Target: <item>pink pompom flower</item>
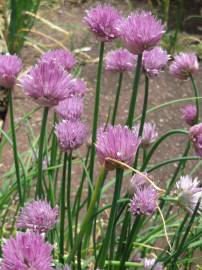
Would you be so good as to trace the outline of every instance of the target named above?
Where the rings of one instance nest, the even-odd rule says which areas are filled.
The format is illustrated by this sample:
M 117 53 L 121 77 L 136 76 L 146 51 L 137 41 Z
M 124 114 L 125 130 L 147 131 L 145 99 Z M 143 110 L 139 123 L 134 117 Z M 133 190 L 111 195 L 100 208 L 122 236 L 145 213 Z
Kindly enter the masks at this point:
M 121 37 L 125 45 L 131 53 L 136 54 L 142 54 L 144 50 L 148 50 L 154 47 L 158 44 L 162 37 L 164 32 L 164 27 L 161 22 L 154 17 L 151 12 L 139 11 L 133 13 L 125 19 L 121 20 L 118 26 L 118 30 Z
M 83 97 L 86 91 L 86 84 L 84 80 L 80 79 L 77 79 L 75 78 L 71 81 L 70 86 L 68 93 L 68 97 L 75 97 L 73 96 L 79 97 Z
M 152 215 L 156 209 L 157 207 L 157 202 L 158 196 L 156 190 L 154 189 L 150 186 L 143 186 L 145 187 L 140 187 L 135 193 L 133 197 L 130 202 L 130 209 L 129 209 L 132 215 Z
M 145 122 L 144 124 L 143 133 L 141 137 L 141 146 L 146 148 L 147 147 L 148 147 L 156 140 L 158 136 L 158 132 L 156 130 L 156 125 L 148 122 Z M 136 124 L 138 125 L 133 126 L 133 131 L 138 137 L 140 126 L 140 124 Z
M 119 72 L 130 71 L 134 70 L 135 63 L 137 58 L 126 49 L 121 48 L 119 49 L 118 49 L 108 52 L 105 58 L 105 69 L 111 71 Z
M 16 227 L 18 228 L 25 229 L 29 229 L 35 232 L 37 232 L 42 233 L 47 232 L 52 229 L 55 225 L 57 221 L 58 215 L 58 207 L 52 208 L 48 202 L 39 200 L 40 201 L 35 201 L 28 203 L 23 207 L 19 216 L 17 220 Z
M 117 160 L 125 163 L 129 165 L 131 165 L 134 159 L 134 157 L 139 146 L 141 140 L 126 126 L 117 125 L 115 126 L 109 126 L 104 130 L 99 130 L 99 128 L 97 134 L 96 149 L 97 155 L 100 163 L 105 166 L 107 170 L 112 170 L 119 166 L 113 162 L 105 159 L 110 158 L 115 159 Z
M 3 247 L 3 258 L 1 264 L 1 270 L 27 270 L 31 269 L 38 270 L 54 270 L 51 266 L 52 261 L 51 252 L 52 248 L 50 244 L 45 243 L 41 235 L 34 233 L 28 232 L 30 233 L 18 233 L 15 238 L 11 237 L 10 239 L 6 241 L 5 245 Z
M 134 174 L 132 178 L 131 178 L 129 183 L 128 190 L 129 195 L 134 195 L 134 194 L 138 189 L 149 185 L 149 183 L 145 177 L 146 175 L 148 178 L 148 174 L 145 172 L 141 172 L 141 174 L 137 173 Z
M 65 99 L 65 100 L 60 102 L 55 108 L 55 110 L 59 116 L 63 119 L 73 121 L 78 120 L 80 119 L 83 112 L 84 107 L 82 98 L 77 97 L 73 97 L 71 98 Z
M 197 109 L 195 105 L 189 104 L 187 105 L 183 108 L 181 109 L 182 113 L 182 117 L 183 119 L 188 125 L 193 126 L 196 122 L 197 113 Z
M 144 72 L 147 76 L 152 77 L 159 75 L 160 73 L 166 65 L 169 59 L 167 52 L 160 47 L 156 47 L 149 51 L 144 51 L 143 56 L 143 64 L 142 62 Z
M 20 81 L 21 86 L 23 87 L 27 95 L 31 97 L 38 103 L 43 106 L 48 107 L 56 106 L 59 102 L 65 99 L 69 96 L 72 89 L 72 83 L 73 79 L 71 75 L 66 72 L 62 67 L 53 61 L 48 62 L 41 62 L 32 68 L 29 73 L 21 78 Z
M 202 123 L 195 125 L 190 128 L 189 131 L 189 135 L 194 147 L 196 152 L 198 156 L 202 157 Z
M 86 11 L 86 15 L 84 18 L 84 20 L 87 24 L 89 28 L 96 36 L 99 40 L 103 42 L 107 42 L 111 41 L 119 36 L 117 29 L 117 25 L 121 17 L 119 13 L 115 8 L 110 5 L 106 4 L 98 4 L 97 6 L 90 9 Z
M 177 55 L 176 55 L 172 64 L 171 64 L 169 69 L 171 74 L 175 77 L 179 79 L 184 80 L 188 79 L 190 76 L 194 75 L 198 72 L 199 66 L 198 59 L 197 61 L 197 56 L 193 53 L 181 53 Z
M 70 51 L 63 49 L 57 49 L 55 50 L 49 51 L 43 54 L 40 60 L 41 61 L 52 61 L 52 60 L 56 62 L 62 66 L 66 71 L 70 72 L 75 65 L 76 64 L 76 60 L 72 53 Z
M 17 75 L 18 75 L 22 68 L 22 62 L 20 58 L 16 55 L 12 55 L 6 54 L 7 55 L 0 54 L 0 86 L 1 86 L 8 89 L 13 87 L 15 84 Z
M 55 132 L 60 146 L 62 150 L 62 151 L 67 152 L 74 150 L 78 148 L 84 143 L 87 138 L 88 134 L 88 130 L 87 125 L 78 120 L 73 122 L 64 120 L 63 121 L 57 124 L 55 128 Z

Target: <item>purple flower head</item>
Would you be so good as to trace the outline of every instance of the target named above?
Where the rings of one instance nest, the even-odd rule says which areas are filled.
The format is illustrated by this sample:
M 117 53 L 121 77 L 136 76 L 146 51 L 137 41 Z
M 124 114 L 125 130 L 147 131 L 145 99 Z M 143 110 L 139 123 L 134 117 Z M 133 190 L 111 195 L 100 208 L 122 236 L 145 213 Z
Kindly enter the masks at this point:
M 55 108 L 55 110 L 62 119 L 73 121 L 80 119 L 83 111 L 84 106 L 83 104 L 83 100 L 80 98 L 75 96 L 75 97 L 70 98 L 66 99 L 65 100 L 60 102 Z
M 118 166 L 112 162 L 108 161 L 106 161 L 106 158 L 110 158 L 115 159 L 119 161 L 121 161 L 129 165 L 131 165 L 141 140 L 126 126 L 117 125 L 115 126 L 108 126 L 105 131 L 98 130 L 97 135 L 96 149 L 98 158 L 101 164 L 105 165 L 106 169 L 111 170 L 115 169 Z
M 189 131 L 190 138 L 192 142 L 196 152 L 198 156 L 202 157 L 202 123 L 195 125 L 190 128 Z
M 143 56 L 143 64 L 142 62 L 144 72 L 150 77 L 153 77 L 159 75 L 162 70 L 166 65 L 169 59 L 167 52 L 160 47 L 156 47 L 149 51 L 144 51 Z
M 52 209 L 50 205 L 47 201 L 43 201 L 39 200 L 38 201 L 34 201 L 26 204 L 22 209 L 17 221 L 16 227 L 18 228 L 25 229 L 31 229 L 32 231 L 42 233 L 47 232 L 52 229 L 55 225 L 57 221 L 58 215 L 58 207 L 53 208 Z
M 113 7 L 107 4 L 98 4 L 97 6 L 86 11 L 86 15 L 84 18 L 84 20 L 87 24 L 90 29 L 96 36 L 100 41 L 108 42 L 111 41 L 119 36 L 117 29 L 117 25 L 121 18 L 121 17 L 118 11 Z
M 156 46 L 159 42 L 164 32 L 164 27 L 159 20 L 158 20 L 153 16 L 151 12 L 139 11 L 140 12 L 135 12 L 133 13 L 125 19 L 121 20 L 119 26 L 118 25 L 118 30 L 123 41 L 131 53 L 135 54 L 139 54 L 143 53 L 144 50 L 148 50 Z
M 17 75 L 18 75 L 22 68 L 22 62 L 20 58 L 16 55 L 10 55 L 8 54 L 4 55 L 0 54 L 0 86 L 1 86 L 8 89 L 13 87 L 15 83 Z
M 197 178 L 192 179 L 192 177 L 188 175 L 184 176 L 181 176 L 179 181 L 176 183 L 177 189 L 178 198 L 180 205 L 182 205 L 188 212 L 192 214 L 197 204 L 199 199 L 202 199 L 202 188 L 200 187 L 200 183 Z M 199 210 L 199 212 L 202 212 L 202 203 L 200 203 Z
M 155 210 L 156 210 L 157 206 L 157 202 L 158 196 L 156 190 L 151 187 L 152 186 L 145 186 L 138 189 L 131 200 L 130 207 L 130 211 L 132 215 L 152 215 Z
M 197 72 L 199 68 L 199 64 L 197 58 L 197 56 L 193 53 L 181 53 L 177 55 L 176 55 L 173 62 L 170 66 L 170 73 L 175 77 L 182 80 L 186 80 L 187 79 L 191 76 L 197 73 Z
M 51 260 L 52 262 L 51 253 L 52 248 L 50 244 L 45 243 L 41 235 L 29 232 L 30 233 L 18 233 L 16 238 L 11 237 L 5 244 L 3 247 L 3 257 L 1 266 L 1 270 L 53 270 L 51 266 Z
M 56 135 L 60 146 L 63 151 L 66 152 L 71 151 L 78 148 L 84 143 L 87 138 L 88 132 L 88 128 L 87 130 L 86 124 L 83 123 L 78 120 L 73 122 L 64 120 L 63 121 L 56 125 L 55 130 Z
M 156 130 L 156 125 L 151 123 L 144 123 L 144 125 L 142 137 L 141 142 L 141 146 L 145 148 L 149 146 L 155 141 L 158 136 L 158 134 Z M 133 131 L 138 137 L 139 132 L 140 124 L 138 124 L 133 127 Z
M 134 68 L 136 60 L 136 56 L 135 56 L 132 54 L 126 49 L 121 48 L 116 50 L 108 52 L 105 58 L 105 66 L 106 70 L 113 71 L 121 72 L 126 71 L 132 71 Z
M 71 82 L 71 88 L 70 86 L 68 97 L 74 97 L 72 96 L 82 97 L 84 96 L 86 89 L 86 84 L 84 80 L 80 79 L 73 79 Z
M 144 269 L 147 270 L 152 270 L 150 269 L 157 270 L 163 270 L 163 266 L 162 263 L 159 262 L 155 264 L 156 260 L 155 258 L 144 258 L 143 260 L 142 258 L 143 265 L 144 263 Z M 153 268 L 154 263 L 155 265 Z
M 53 61 L 48 62 L 41 62 L 34 66 L 29 73 L 20 79 L 21 84 L 28 96 L 30 96 L 38 103 L 43 106 L 48 107 L 56 106 L 60 102 L 68 97 L 72 87 L 72 76 L 67 73 L 63 68 Z
M 76 64 L 76 60 L 71 52 L 67 50 L 63 49 L 57 49 L 55 50 L 49 51 L 43 54 L 40 60 L 41 61 L 52 61 L 52 60 L 56 62 L 63 67 L 66 71 L 70 72 L 75 65 Z
M 145 172 L 141 172 L 142 174 L 140 175 L 139 173 L 135 173 L 131 179 L 129 185 L 128 189 L 128 193 L 131 195 L 135 195 L 134 194 L 138 189 L 149 185 L 149 183 L 145 177 L 146 175 L 148 178 L 148 174 Z
M 182 118 L 188 125 L 192 126 L 196 123 L 197 111 L 196 106 L 191 104 L 187 105 L 181 110 L 183 115 L 182 114 Z

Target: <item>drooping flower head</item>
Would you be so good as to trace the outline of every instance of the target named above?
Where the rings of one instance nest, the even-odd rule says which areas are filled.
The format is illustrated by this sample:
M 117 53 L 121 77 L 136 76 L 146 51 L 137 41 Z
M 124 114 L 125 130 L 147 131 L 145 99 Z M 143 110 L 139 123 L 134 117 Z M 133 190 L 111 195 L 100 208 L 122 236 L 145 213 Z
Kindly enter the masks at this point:
M 81 98 L 77 97 L 70 97 L 72 98 L 65 99 L 65 100 L 60 102 L 55 108 L 55 110 L 59 116 L 63 119 L 72 121 L 79 120 L 81 117 L 83 111 L 84 105 L 83 106 L 83 101 Z
M 8 89 L 13 87 L 16 81 L 16 78 L 22 68 L 22 62 L 20 58 L 16 55 L 10 55 L 8 54 L 4 55 L 0 54 L 0 86 L 1 86 Z
M 202 123 L 195 125 L 190 128 L 189 131 L 190 138 L 192 142 L 196 152 L 198 156 L 202 157 Z
M 48 107 L 56 106 L 59 102 L 67 98 L 72 88 L 72 76 L 67 73 L 62 67 L 53 61 L 48 62 L 41 62 L 34 66 L 29 73 L 20 79 L 21 86 L 23 87 L 27 95 L 32 97 L 36 102 L 43 106 Z
M 125 19 L 121 20 L 118 26 L 118 30 L 123 41 L 125 45 L 131 53 L 135 54 L 139 54 L 143 53 L 144 50 L 148 50 L 156 46 L 159 42 L 164 32 L 164 27 L 159 20 L 158 20 L 153 16 L 151 12 L 139 11 L 133 13 Z
M 80 79 L 73 79 L 70 84 L 71 88 L 70 86 L 68 97 L 72 97 L 76 96 L 79 97 L 83 97 L 86 91 L 86 84 L 84 80 Z
M 157 207 L 157 202 L 158 196 L 156 190 L 150 186 L 145 186 L 138 188 L 131 200 L 130 205 L 130 209 L 129 209 L 132 215 L 152 215 L 156 209 Z
M 84 20 L 87 24 L 89 28 L 96 36 L 100 41 L 104 41 L 107 42 L 111 41 L 119 36 L 117 29 L 117 24 L 121 18 L 120 14 L 119 13 L 115 8 L 110 5 L 106 4 L 98 4 L 97 6 L 90 9 L 86 11 L 86 15 L 84 18 Z
M 49 51 L 43 54 L 40 60 L 41 61 L 52 61 L 52 60 L 56 62 L 62 66 L 66 71 L 70 72 L 75 65 L 76 64 L 76 60 L 72 53 L 70 51 L 63 49 L 57 49 L 55 50 Z
M 148 75 L 146 76 L 153 77 L 159 75 L 162 70 L 166 65 L 169 59 L 167 52 L 160 47 L 156 47 L 149 51 L 144 51 L 143 56 L 143 61 L 142 63 L 144 72 Z
M 202 188 L 200 187 L 200 183 L 197 178 L 192 179 L 192 177 L 188 175 L 184 176 L 181 176 L 179 181 L 176 183 L 178 199 L 180 204 L 181 205 L 190 213 L 192 214 L 200 198 L 201 200 L 202 198 Z M 202 203 L 200 203 L 199 210 L 200 213 L 202 210 Z
M 22 209 L 17 221 L 16 226 L 18 228 L 25 229 L 29 229 L 35 232 L 37 232 L 42 233 L 47 232 L 52 229 L 55 225 L 57 221 L 58 215 L 58 207 L 52 208 L 48 202 L 39 200 L 38 201 L 34 201 L 26 204 Z
M 3 257 L 1 265 L 1 270 L 53 270 L 51 266 L 52 259 L 51 256 L 51 251 L 52 249 L 50 244 L 44 242 L 43 238 L 39 234 L 28 232 L 30 233 L 18 233 L 15 238 L 11 237 L 5 244 L 3 247 Z
M 63 151 L 66 152 L 74 150 L 81 146 L 85 141 L 87 139 L 88 131 L 88 130 L 85 124 L 78 120 L 73 122 L 64 120 L 63 121 L 56 125 L 55 130 L 56 135 L 60 146 Z
M 155 264 L 155 261 L 156 263 L 156 259 L 154 258 L 145 258 L 143 259 L 142 260 L 142 261 L 144 265 L 144 269 L 147 270 L 152 270 L 150 269 L 157 270 L 163 270 L 163 267 L 162 263 L 158 262 L 158 263 Z M 154 263 L 155 265 L 154 267 Z
M 197 113 L 197 109 L 195 105 L 189 104 L 187 105 L 183 108 L 182 108 L 181 112 L 182 110 L 182 117 L 183 119 L 188 125 L 193 126 L 196 122 Z
M 121 48 L 113 51 L 108 52 L 105 58 L 105 66 L 106 70 L 113 71 L 122 72 L 126 71 L 130 71 L 134 70 L 135 63 L 137 58 L 126 49 Z
M 147 176 L 149 175 L 145 172 L 140 172 L 143 174 L 135 173 L 133 176 L 130 180 L 130 182 L 128 188 L 128 193 L 131 195 L 133 195 L 138 189 L 149 185 L 149 183 L 145 177 L 146 176 Z
M 140 139 L 126 126 L 117 125 L 115 126 L 108 126 L 105 130 L 99 131 L 98 129 L 97 136 L 96 147 L 97 155 L 99 160 L 102 165 L 105 165 L 106 169 L 110 170 L 114 169 L 118 166 L 112 162 L 106 160 L 106 158 L 110 158 L 115 159 L 119 161 L 121 161 L 129 165 L 131 165 L 133 161 L 137 150 L 140 143 Z
M 186 80 L 187 79 L 191 76 L 197 73 L 199 68 L 199 64 L 197 58 L 197 56 L 193 53 L 178 53 L 180 54 L 176 55 L 173 62 L 170 66 L 170 73 L 175 77 L 182 80 Z
M 156 125 L 148 122 L 149 123 L 145 122 L 147 123 L 144 123 L 143 133 L 141 137 L 141 146 L 146 148 L 147 147 L 151 145 L 156 139 L 158 136 L 158 132 L 156 130 Z M 133 131 L 138 137 L 140 126 L 140 124 L 136 124 L 138 125 L 133 126 Z

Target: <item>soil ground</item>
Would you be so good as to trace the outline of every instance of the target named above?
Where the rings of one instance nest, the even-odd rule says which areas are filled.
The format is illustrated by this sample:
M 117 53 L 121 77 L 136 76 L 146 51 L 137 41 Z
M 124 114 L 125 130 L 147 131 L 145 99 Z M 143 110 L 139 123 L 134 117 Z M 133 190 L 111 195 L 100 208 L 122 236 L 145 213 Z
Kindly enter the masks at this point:
M 72 5 L 69 0 L 59 5 L 43 4 L 38 15 L 67 31 L 69 35 L 60 32 L 37 20 L 34 26 L 33 31 L 29 36 L 30 40 L 34 40 L 36 45 L 40 43 L 46 48 L 52 49 L 58 47 L 58 41 L 71 50 L 81 49 L 88 51 L 84 53 L 77 53 L 78 62 L 81 69 L 81 76 L 87 83 L 88 89 L 85 98 L 85 111 L 83 117 L 90 127 L 92 126 L 93 108 L 95 92 L 95 87 L 96 69 L 97 65 L 96 60 L 98 54 L 99 46 L 98 42 L 92 34 L 87 29 L 83 21 L 86 9 L 96 2 L 94 1 L 88 1 L 80 5 Z M 150 80 L 149 99 L 149 108 L 169 101 L 193 96 L 192 86 L 190 81 L 182 81 L 172 78 L 166 69 L 159 77 Z M 181 108 L 185 103 L 171 105 L 147 115 L 147 121 L 155 122 L 160 135 L 171 129 L 182 128 L 188 128 L 181 118 Z M 104 71 L 101 94 L 100 125 L 106 121 L 110 105 L 113 104 L 117 79 L 117 74 L 112 74 Z M 180 156 L 184 150 L 188 138 L 185 136 L 176 136 L 164 142 L 158 150 L 152 160 L 152 164 L 174 157 Z M 132 82 L 133 74 L 125 74 L 118 113 L 117 122 L 123 124 L 126 120 L 131 94 Z M 24 113 L 28 112 L 36 106 L 24 93 L 20 87 L 16 87 L 14 94 L 14 102 L 15 116 L 16 122 L 23 117 Z M 25 67 L 28 68 L 35 63 L 40 54 L 36 46 L 31 46 L 27 43 L 22 51 L 22 56 Z M 18 147 L 21 152 L 27 150 L 28 140 L 27 135 L 28 125 L 22 124 L 17 133 Z M 178 164 L 173 164 L 160 169 L 152 175 L 159 180 L 164 185 L 175 168 Z M 0 168 L 1 172 L 7 171 L 12 164 L 12 151 L 9 146 L 5 146 L 3 154 L 3 162 Z M 39 128 L 42 110 L 38 110 L 31 118 L 30 122 L 35 131 L 35 136 L 39 136 Z M 144 94 L 144 78 L 142 75 L 137 104 L 136 115 L 140 115 Z M 104 1 L 111 3 L 126 14 L 130 12 L 130 7 L 126 1 L 115 0 L 113 1 Z M 202 69 L 196 77 L 196 83 L 199 89 L 202 89 L 202 81 L 200 81 Z M 105 47 L 105 52 L 117 46 L 118 42 L 107 43 Z M 148 8 L 145 1 L 136 1 L 136 8 Z M 196 162 L 188 162 L 187 174 Z M 48 36 L 47 38 L 36 33 L 37 30 Z M 10 125 L 7 119 L 6 126 Z M 51 41 L 48 37 L 52 37 Z M 77 174 L 75 171 L 75 178 Z

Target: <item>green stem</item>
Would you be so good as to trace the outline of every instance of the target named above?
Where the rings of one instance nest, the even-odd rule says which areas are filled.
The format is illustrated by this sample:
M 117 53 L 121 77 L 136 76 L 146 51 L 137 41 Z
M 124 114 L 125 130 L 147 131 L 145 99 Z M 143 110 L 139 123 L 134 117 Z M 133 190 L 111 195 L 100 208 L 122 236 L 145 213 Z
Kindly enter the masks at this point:
M 143 265 L 143 263 L 129 262 L 125 262 L 125 266 L 128 267 L 134 267 L 132 268 L 137 267 L 142 267 Z M 111 265 L 114 266 L 120 266 L 120 261 L 116 261 L 112 260 L 114 261 L 109 260 L 111 261 L 106 260 L 105 262 L 105 266 Z
M 14 117 L 13 107 L 12 94 L 12 89 L 8 89 L 9 104 L 10 122 L 12 135 L 13 143 L 13 151 L 15 166 L 16 175 L 17 183 L 19 198 L 20 205 L 23 206 L 24 202 L 23 203 L 22 191 L 20 179 L 20 171 L 18 159 L 17 147 L 16 136 L 15 128 Z
M 199 121 L 199 114 L 200 116 L 199 112 L 199 108 L 200 106 L 198 96 L 199 98 L 199 92 L 197 87 L 195 83 L 195 81 L 192 75 L 190 75 L 190 77 L 194 91 L 195 96 L 196 98 L 195 102 L 196 102 L 197 115 L 196 116 L 196 125 Z
M 141 168 L 141 171 L 143 171 L 146 167 L 152 156 L 160 144 L 167 138 L 173 135 L 179 134 L 186 135 L 188 134 L 188 132 L 184 130 L 178 129 L 173 130 L 169 131 L 160 137 L 153 145 L 147 155 Z
M 64 261 L 64 237 L 65 219 L 65 192 L 66 178 L 67 162 L 68 156 L 67 158 L 67 153 L 64 153 L 63 171 L 62 178 L 61 187 L 60 198 L 60 243 L 59 241 L 60 249 L 59 260 L 63 265 Z
M 142 115 L 140 125 L 138 136 L 139 137 L 141 137 L 143 133 L 144 125 L 146 116 L 147 108 L 148 99 L 149 89 L 149 80 L 148 76 L 145 76 L 145 89 L 144 100 L 143 104 Z M 139 149 L 141 148 L 138 148 L 135 158 L 134 164 L 134 168 L 137 168 L 138 159 L 139 155 Z
M 141 224 L 142 224 L 141 220 L 142 221 L 141 217 L 138 215 L 136 218 L 131 230 L 130 234 L 129 234 L 127 242 L 125 248 L 124 247 L 123 252 L 120 265 L 119 270 L 124 270 L 125 268 L 125 263 L 129 258 L 130 254 L 132 250 L 133 244 L 133 242 L 135 239 L 139 230 Z
M 102 68 L 103 64 L 104 48 L 104 42 L 101 42 L 100 47 L 99 61 L 98 65 L 97 76 L 96 90 L 94 110 L 94 115 L 92 131 L 92 142 L 91 146 L 90 165 L 90 169 L 89 174 L 91 181 L 93 181 L 94 167 L 95 153 L 95 149 L 96 135 L 98 122 L 99 114 L 100 93 L 101 87 Z M 89 191 L 90 193 L 90 190 Z
M 103 243 L 98 256 L 97 262 L 97 268 L 103 269 L 102 268 L 104 267 L 105 261 L 107 255 L 108 249 L 110 243 L 116 239 L 111 239 L 113 230 L 114 228 L 115 230 L 114 225 L 117 207 L 117 202 L 120 196 L 120 192 L 121 188 L 123 173 L 123 169 L 118 168 L 116 171 L 116 179 L 114 193 L 113 197 L 112 206 L 109 218 L 108 225 L 105 237 L 103 241 Z
M 135 109 L 137 97 L 139 82 L 140 82 L 141 72 L 142 58 L 142 54 L 141 54 L 139 55 L 138 56 L 136 70 L 133 84 L 133 88 L 131 97 L 129 111 L 127 120 L 126 124 L 131 128 L 133 123 L 133 120 Z
M 44 109 L 42 121 L 41 128 L 40 136 L 39 141 L 38 161 L 38 176 L 37 191 L 37 195 L 40 200 L 42 198 L 42 194 L 43 188 L 42 189 L 43 173 L 43 155 L 45 136 L 46 130 L 46 126 L 48 115 L 49 108 L 47 107 L 44 108 Z
M 114 107 L 112 117 L 112 125 L 116 124 L 115 123 L 117 111 L 119 102 L 120 94 L 122 83 L 123 76 L 123 72 L 120 72 L 117 86 L 116 95 Z
M 102 168 L 98 177 L 93 194 L 92 195 L 91 201 L 86 214 L 81 225 L 81 228 L 79 234 L 77 235 L 75 243 L 71 252 L 68 258 L 68 262 L 69 264 L 72 260 L 79 247 L 82 240 L 82 238 L 84 234 L 88 228 L 89 221 L 90 221 L 94 213 L 95 205 L 99 196 L 103 182 L 105 178 L 106 173 L 104 168 Z
M 72 152 L 70 152 L 68 158 L 68 172 L 67 189 L 67 207 L 68 223 L 68 239 L 70 246 L 71 250 L 72 249 L 73 243 L 72 221 L 71 203 L 70 197 L 71 195 L 71 177 L 72 161 Z

